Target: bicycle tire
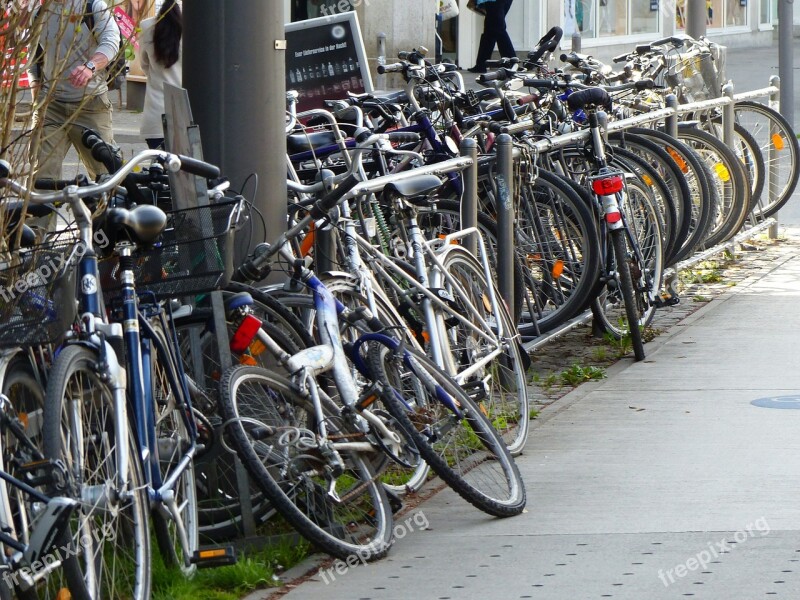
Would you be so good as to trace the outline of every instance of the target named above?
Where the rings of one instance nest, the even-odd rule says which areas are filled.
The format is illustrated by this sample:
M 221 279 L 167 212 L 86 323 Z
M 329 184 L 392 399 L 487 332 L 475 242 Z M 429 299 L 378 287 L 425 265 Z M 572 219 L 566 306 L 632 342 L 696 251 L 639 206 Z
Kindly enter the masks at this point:
M 527 313 L 518 318 L 518 329 L 522 335 L 534 337 L 552 330 L 581 312 L 590 302 L 600 270 L 599 240 L 594 218 L 591 211 L 591 198 L 582 196 L 577 183 L 552 172 L 540 170 L 534 186 L 523 186 L 517 218 L 516 248 L 523 265 L 527 293 L 525 303 Z
M 631 272 L 631 268 L 627 266 L 629 261 L 625 229 L 618 229 L 610 232 L 616 262 L 618 266 L 620 290 L 625 308 L 628 322 L 628 328 L 633 349 L 635 360 L 640 361 L 645 359 L 645 353 L 641 327 L 637 326 L 640 318 Z
M 780 113 L 768 106 L 754 101 L 739 101 L 734 106 L 735 120 L 756 139 L 764 160 L 765 187 L 767 196 L 756 209 L 756 217 L 770 217 L 783 207 L 795 191 L 800 175 L 800 144 L 793 128 Z
M 493 284 L 486 279 L 484 269 L 471 254 L 461 247 L 448 248 L 441 261 L 444 271 L 449 277 L 443 277 L 442 286 L 454 301 L 453 310 L 470 319 L 480 318 L 492 328 L 491 340 L 463 327 L 460 322 L 443 323 L 443 328 L 458 371 L 451 374 L 469 395 L 473 393 L 497 429 L 512 455 L 519 454 L 524 448 L 529 433 L 529 405 L 526 376 L 528 364 L 524 363 L 518 333 L 497 290 L 494 289 L 495 307 L 491 303 Z M 466 377 L 462 376 L 491 353 L 496 357 Z M 450 321 L 442 310 L 436 313 L 444 321 Z
M 720 204 L 716 222 L 712 223 L 708 235 L 701 245 L 702 248 L 709 248 L 727 240 L 741 229 L 747 217 L 750 203 L 750 186 L 740 162 L 732 150 L 714 136 L 690 124 L 686 126 L 679 126 L 678 133 L 679 139 L 690 146 L 704 157 L 712 172 L 712 182 L 716 185 L 719 192 Z
M 324 453 L 315 447 L 317 425 L 311 404 L 292 383 L 269 371 L 258 367 L 239 365 L 227 370 L 222 376 L 220 400 L 228 427 L 225 432 L 248 472 L 284 519 L 314 545 L 335 557 L 345 560 L 354 554 L 365 561 L 374 560 L 386 554 L 392 542 L 392 513 L 386 493 L 369 464 L 355 451 L 341 451 L 343 473 L 335 478 L 335 484 L 352 486 L 348 490 L 332 488 L 338 498 L 338 503 L 311 475 L 321 467 L 333 468 Z M 323 416 L 330 435 L 362 435 L 345 430 L 338 422 L 339 418 L 323 406 Z M 256 453 L 255 445 L 270 447 L 268 453 Z M 283 434 L 291 431 L 295 441 L 283 438 Z M 299 446 L 304 439 L 306 448 Z M 250 436 L 255 431 L 257 440 Z
M 699 154 L 687 144 L 659 129 L 652 129 L 635 127 L 629 129 L 626 133 L 638 135 L 657 144 L 666 151 L 683 174 L 691 190 L 692 208 L 691 234 L 677 256 L 677 260 L 684 260 L 699 248 L 707 236 L 713 217 L 717 213 L 719 204 L 719 193 L 716 186 L 712 185 L 713 175 L 710 168 Z
M 389 409 L 398 421 L 404 424 L 423 456 L 434 471 L 457 493 L 468 502 L 488 514 L 499 517 L 508 517 L 520 514 L 524 509 L 526 502 L 525 488 L 518 469 L 503 440 L 475 402 L 427 357 L 410 350 L 401 354 L 377 343 L 369 354 L 370 366 L 374 376 L 383 384 L 381 392 Z M 431 393 L 431 400 L 426 408 L 418 408 L 398 395 L 397 385 L 387 371 L 385 362 L 405 361 L 417 376 L 428 380 L 426 387 Z M 463 415 L 461 419 L 443 404 L 436 386 L 456 402 Z
M 96 351 L 74 343 L 62 349 L 50 370 L 45 397 L 44 430 L 44 453 L 47 458 L 64 461 L 73 477 L 69 484 L 82 507 L 75 517 L 81 528 L 65 543 L 78 545 L 78 555 L 67 558 L 62 564 L 73 599 L 84 600 L 111 597 L 145 600 L 150 597 L 151 573 L 148 499 L 145 494 L 145 482 L 141 467 L 136 436 L 131 421 L 127 422 L 129 453 L 129 471 L 126 500 L 105 500 L 119 503 L 113 511 L 105 510 L 99 515 L 98 503 L 87 502 L 82 489 L 75 489 L 74 477 L 80 477 L 81 486 L 99 487 L 114 486 L 117 477 L 114 447 L 103 446 L 115 438 L 113 399 L 109 386 L 98 377 L 96 366 L 99 360 Z M 87 385 L 91 385 L 91 394 L 87 399 L 77 397 Z M 75 465 L 77 456 L 88 460 L 91 464 Z M 88 570 L 88 579 L 95 584 L 89 590 L 83 570 Z M 111 535 L 106 527 L 113 521 L 118 522 Z M 105 478 L 99 471 L 108 468 Z M 83 413 L 96 408 L 98 412 Z

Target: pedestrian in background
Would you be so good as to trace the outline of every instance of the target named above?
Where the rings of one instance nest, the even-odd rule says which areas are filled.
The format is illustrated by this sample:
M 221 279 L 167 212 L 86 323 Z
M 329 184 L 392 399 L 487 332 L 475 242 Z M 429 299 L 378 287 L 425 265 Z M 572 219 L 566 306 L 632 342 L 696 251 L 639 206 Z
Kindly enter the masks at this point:
M 164 90 L 165 83 L 178 87 L 182 85 L 181 47 L 182 31 L 182 13 L 180 4 L 175 0 L 164 0 L 157 16 L 142 20 L 140 25 L 141 29 L 139 55 L 141 65 L 147 79 L 140 133 L 145 139 L 149 148 L 163 148 L 164 136 L 162 117 L 165 111 Z
M 515 57 L 516 53 L 506 27 L 506 16 L 511 7 L 513 0 L 477 0 L 477 8 L 484 11 L 484 29 L 480 39 L 477 57 L 475 65 L 467 70 L 474 73 L 482 73 L 487 72 L 486 61 L 490 59 L 496 45 L 502 57 Z
M 63 162 L 71 145 L 75 147 L 92 178 L 105 171 L 103 165 L 92 158 L 90 151 L 80 142 L 83 132 L 88 128 L 95 130 L 106 141 L 113 144 L 112 105 L 108 95 L 105 68 L 118 52 L 120 41 L 119 29 L 105 0 L 94 0 L 91 5 L 94 18 L 94 30 L 87 27 L 86 13 L 87 0 L 57 0 L 43 3 L 34 18 L 42 20 L 41 34 L 38 40 L 41 51 L 38 68 L 31 70 L 31 75 L 38 78 L 34 126 L 41 127 L 37 158 L 36 177 L 61 179 Z

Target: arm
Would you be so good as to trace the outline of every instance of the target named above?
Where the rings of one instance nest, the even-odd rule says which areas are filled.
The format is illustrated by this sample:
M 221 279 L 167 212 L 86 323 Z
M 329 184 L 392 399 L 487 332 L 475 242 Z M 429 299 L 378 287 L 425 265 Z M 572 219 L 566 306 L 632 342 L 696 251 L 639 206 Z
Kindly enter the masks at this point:
M 98 44 L 86 62 L 75 67 L 70 73 L 69 80 L 76 87 L 85 87 L 98 70 L 104 69 L 119 50 L 119 39 L 120 35 L 118 26 L 106 4 L 101 0 L 95 0 L 93 7 L 95 25 L 92 33 L 97 40 Z M 94 69 L 90 68 L 87 64 L 93 65 Z

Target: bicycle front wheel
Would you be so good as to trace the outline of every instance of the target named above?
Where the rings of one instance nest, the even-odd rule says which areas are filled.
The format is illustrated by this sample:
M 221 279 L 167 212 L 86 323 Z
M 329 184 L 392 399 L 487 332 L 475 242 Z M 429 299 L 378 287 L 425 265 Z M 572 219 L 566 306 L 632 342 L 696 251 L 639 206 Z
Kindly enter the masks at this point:
M 522 513 L 526 503 L 525 489 L 517 467 L 502 438 L 486 416 L 486 409 L 480 407 L 452 379 L 425 356 L 410 350 L 400 353 L 379 344 L 373 344 L 369 357 L 371 373 L 382 385 L 382 395 L 390 411 L 408 433 L 431 468 L 455 491 L 471 504 L 489 514 L 499 517 L 513 516 Z M 422 381 L 429 394 L 427 405 L 421 407 L 403 395 L 405 384 L 396 374 L 410 372 Z
M 529 402 L 527 393 L 526 370 L 528 365 L 524 361 L 519 335 L 497 290 L 487 279 L 483 268 L 472 255 L 461 248 L 452 248 L 444 254 L 442 285 L 452 299 L 455 311 L 472 322 L 473 327 L 442 312 L 446 341 L 456 367 L 454 378 L 482 409 L 502 437 L 512 454 L 520 454 L 526 442 L 529 429 Z
M 336 442 L 363 441 L 363 432 L 349 432 L 342 418 L 323 404 L 323 414 L 317 415 L 310 400 L 288 381 L 260 367 L 235 366 L 225 372 L 222 379 L 220 401 L 227 425 L 225 432 L 250 475 L 289 524 L 320 549 L 343 560 L 354 555 L 366 561 L 382 557 L 388 550 L 392 541 L 392 514 L 387 496 L 369 463 L 355 450 L 335 450 Z M 324 425 L 329 443 L 322 447 L 319 442 Z
M 70 496 L 80 501 L 80 510 L 76 511 L 71 539 L 65 541 L 69 546 L 71 556 L 65 558 L 63 567 L 72 597 L 78 600 L 98 600 L 102 598 L 148 599 L 150 595 L 151 569 L 148 504 L 135 433 L 129 421 L 123 423 L 126 439 L 118 439 L 114 397 L 111 389 L 96 370 L 99 358 L 96 352 L 80 345 L 69 345 L 60 352 L 50 373 L 46 392 L 43 436 L 45 457 L 64 462 L 68 477 L 66 484 Z M 119 482 L 118 467 L 119 452 L 128 452 L 129 466 L 126 480 Z

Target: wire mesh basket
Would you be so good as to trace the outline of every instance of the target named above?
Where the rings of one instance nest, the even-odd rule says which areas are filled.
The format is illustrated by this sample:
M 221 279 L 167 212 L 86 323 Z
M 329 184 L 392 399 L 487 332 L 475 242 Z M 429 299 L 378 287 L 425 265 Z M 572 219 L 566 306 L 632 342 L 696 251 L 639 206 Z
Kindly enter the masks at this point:
M 51 241 L 17 251 L 0 261 L 0 348 L 7 348 L 54 343 L 66 333 L 75 320 L 77 309 L 74 260 L 78 253 L 79 245 L 73 242 Z
M 666 83 L 676 89 L 680 102 L 686 103 L 721 97 L 722 93 L 722 87 L 724 83 L 724 47 L 718 46 L 712 49 L 675 54 L 667 57 L 668 67 L 665 79 Z
M 167 226 L 157 247 L 137 250 L 134 254 L 135 263 L 134 272 L 137 295 L 150 294 L 159 300 L 189 296 L 215 291 L 228 284 L 233 271 L 234 235 L 241 208 L 241 200 L 235 199 L 210 205 L 171 211 L 167 211 Z M 120 298 L 121 284 L 119 277 L 119 257 L 113 256 L 99 262 L 100 279 L 104 297 L 107 303 L 112 303 Z

